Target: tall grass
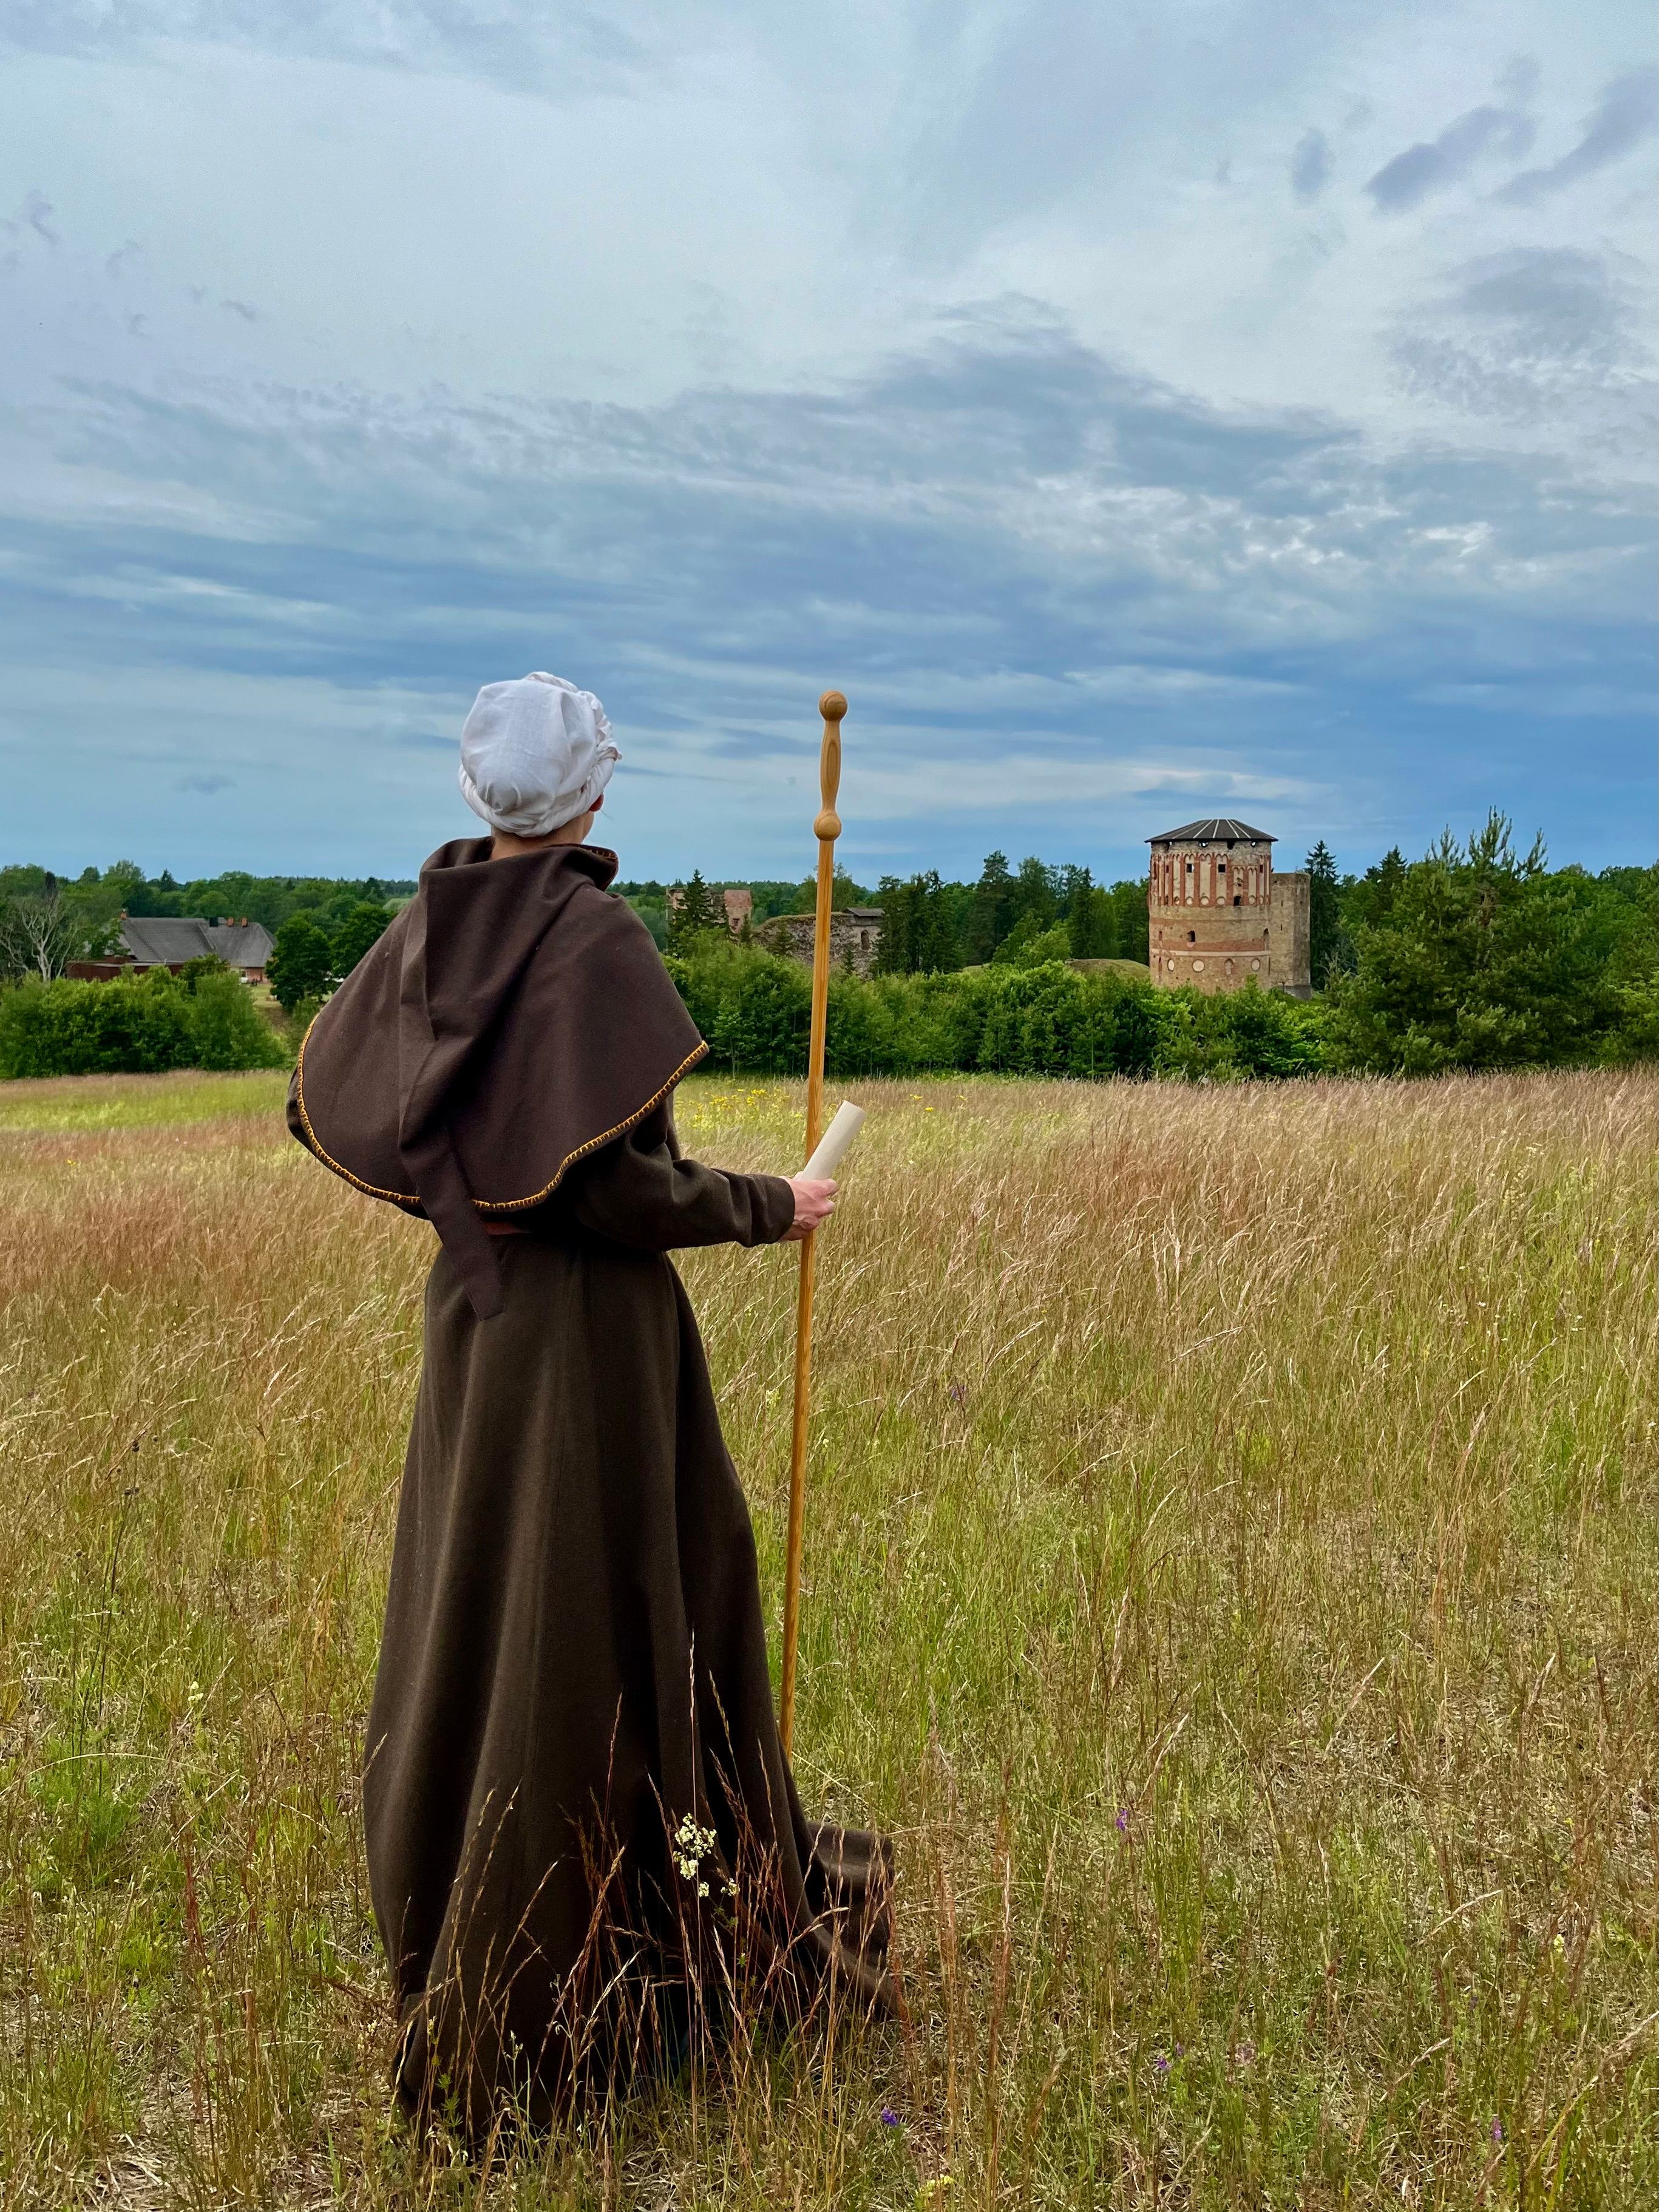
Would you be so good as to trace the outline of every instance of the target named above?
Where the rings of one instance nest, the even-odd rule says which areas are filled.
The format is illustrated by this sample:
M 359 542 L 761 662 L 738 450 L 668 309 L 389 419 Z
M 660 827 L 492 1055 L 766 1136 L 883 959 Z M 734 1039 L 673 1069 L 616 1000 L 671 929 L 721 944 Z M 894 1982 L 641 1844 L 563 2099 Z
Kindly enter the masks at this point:
M 352 1195 L 285 1139 L 266 1078 L 12 1087 L 0 1147 L 0 2163 L 7 2203 L 697 2206 L 1632 2205 L 1653 2201 L 1655 1227 L 1651 1082 L 1606 1074 L 1231 1090 L 1002 1083 L 860 1085 L 872 1119 L 820 1261 L 817 1390 L 797 1761 L 804 1798 L 896 1832 L 903 2019 L 749 2052 L 738 2088 L 717 2069 L 473 2170 L 388 2117 L 389 2019 L 363 1893 L 356 1775 L 417 1340 L 428 1231 Z M 757 1520 L 768 1602 L 778 1613 L 793 1271 L 789 1255 L 708 1252 L 685 1261 Z M 689 1146 L 734 1166 L 786 1166 L 799 1126 L 794 1087 L 697 1081 L 681 1095 Z

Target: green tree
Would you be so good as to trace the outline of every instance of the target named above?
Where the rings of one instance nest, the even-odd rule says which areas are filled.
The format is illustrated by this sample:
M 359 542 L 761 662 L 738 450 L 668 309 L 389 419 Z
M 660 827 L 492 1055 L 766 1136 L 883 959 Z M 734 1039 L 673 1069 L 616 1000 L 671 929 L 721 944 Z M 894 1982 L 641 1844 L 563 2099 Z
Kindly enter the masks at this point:
M 988 962 L 1015 920 L 1014 881 L 1005 854 L 998 849 L 988 856 L 974 892 L 968 920 L 966 948 L 972 961 L 981 963 Z
M 1332 1036 L 1350 1064 L 1384 1072 L 1428 1073 L 1447 1069 L 1574 1064 L 1593 1059 L 1620 1018 L 1613 980 L 1619 933 L 1609 907 L 1591 879 L 1576 871 L 1548 872 L 1540 839 L 1523 857 L 1513 849 L 1509 820 L 1495 812 L 1462 848 L 1447 834 L 1421 862 L 1394 867 L 1395 854 L 1354 888 L 1367 891 L 1372 919 L 1354 927 L 1355 971 L 1331 980 Z
M 1351 942 L 1356 942 L 1358 930 L 1379 927 L 1387 922 L 1407 875 L 1407 865 L 1397 845 L 1357 879 L 1350 878 L 1344 886 L 1341 904 L 1341 926 Z
M 711 890 L 697 870 L 689 881 L 678 888 L 679 897 L 669 912 L 668 949 L 681 956 L 695 947 L 698 939 L 715 933 L 723 938 L 728 934 L 724 904 L 719 895 Z
M 136 917 L 181 916 L 186 913 L 182 890 L 168 870 L 164 869 L 159 878 L 146 880 L 134 890 L 126 902 L 128 911 Z
M 939 973 L 961 966 L 951 886 L 945 885 L 936 871 L 928 871 L 903 882 L 891 876 L 882 878 L 877 895 L 883 915 L 881 939 L 877 955 L 877 972 L 885 974 Z
M 748 885 L 753 900 L 753 922 L 757 927 L 764 921 L 798 910 L 795 906 L 798 887 L 793 881 L 786 882 L 780 879 L 751 879 Z
M 100 946 L 112 945 L 118 935 L 119 917 L 144 884 L 143 871 L 133 862 L 117 861 L 101 873 L 94 867 L 88 867 L 75 882 L 63 884 L 64 901 L 85 921 L 89 939 L 96 939 Z
M 1605 977 L 1609 1019 L 1597 1048 L 1597 1058 L 1617 1065 L 1659 1058 L 1659 864 L 1644 868 L 1609 867 L 1595 878 L 1595 889 L 1611 944 Z
M 911 973 L 910 884 L 891 874 L 880 878 L 876 893 L 883 913 L 882 933 L 876 957 L 875 972 L 879 975 L 899 975 Z
M 1306 866 L 1310 878 L 1310 926 L 1311 981 L 1315 988 L 1323 990 L 1332 969 L 1337 965 L 1343 937 L 1340 884 L 1334 856 L 1322 838 L 1306 857 Z
M 354 903 L 332 934 L 333 974 L 342 978 L 349 974 L 386 929 L 392 917 L 386 904 L 361 900 Z
M 1059 909 L 1060 871 L 1051 868 L 1033 854 L 1022 860 L 1013 883 L 1011 908 L 1012 925 L 1032 916 L 1044 930 L 1053 925 Z
M 1028 911 L 1017 922 L 993 954 L 994 967 L 1033 967 L 1072 957 L 1070 933 L 1063 921 L 1046 927 L 1038 914 Z
M 833 872 L 832 908 L 839 911 L 853 906 L 867 906 L 874 903 L 870 891 L 837 866 Z M 792 889 L 786 904 L 769 908 L 770 914 L 816 912 L 817 880 L 815 874 L 803 879 Z M 757 900 L 757 920 L 762 919 Z
M 1133 958 L 1146 964 L 1150 957 L 1147 884 L 1144 878 L 1120 880 L 1110 888 L 1118 921 L 1118 957 Z
M 1117 911 L 1109 891 L 1094 884 L 1091 870 L 1085 866 L 1063 870 L 1063 916 L 1073 958 L 1087 959 L 1118 957 Z
M 324 998 L 332 987 L 335 973 L 333 942 L 328 932 L 310 915 L 301 913 L 290 916 L 277 930 L 266 974 L 273 994 L 286 1012 L 291 1015 L 302 1000 Z
M 669 916 L 665 887 L 654 880 L 616 883 L 611 887 L 612 894 L 623 899 L 646 925 L 659 951 L 665 950 L 669 937 Z
M 253 876 L 244 871 L 231 871 L 179 884 L 165 870 L 160 877 L 131 884 L 116 902 L 136 916 L 159 915 L 245 918 L 258 921 L 274 933 L 295 913 L 308 912 L 331 932 L 338 929 L 356 903 L 383 906 L 388 899 L 410 896 L 417 886 L 412 881 L 386 882 L 373 878 L 360 879 Z M 106 871 L 100 895 L 116 872 Z

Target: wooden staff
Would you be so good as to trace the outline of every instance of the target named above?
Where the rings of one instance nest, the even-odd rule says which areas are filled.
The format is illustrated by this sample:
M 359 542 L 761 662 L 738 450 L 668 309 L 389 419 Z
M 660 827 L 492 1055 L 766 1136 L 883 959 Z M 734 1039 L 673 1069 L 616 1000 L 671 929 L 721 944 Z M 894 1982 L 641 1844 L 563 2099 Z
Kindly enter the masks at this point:
M 841 767 L 840 726 L 848 702 L 840 692 L 830 690 L 819 700 L 823 725 L 820 766 L 821 808 L 812 825 L 818 845 L 805 1156 L 810 1159 L 821 1135 L 835 842 L 842 827 L 836 809 Z M 794 1377 L 780 1725 L 781 1744 L 786 1758 L 791 1752 L 799 1633 L 810 1387 L 816 1237 L 813 1231 L 801 1240 Z

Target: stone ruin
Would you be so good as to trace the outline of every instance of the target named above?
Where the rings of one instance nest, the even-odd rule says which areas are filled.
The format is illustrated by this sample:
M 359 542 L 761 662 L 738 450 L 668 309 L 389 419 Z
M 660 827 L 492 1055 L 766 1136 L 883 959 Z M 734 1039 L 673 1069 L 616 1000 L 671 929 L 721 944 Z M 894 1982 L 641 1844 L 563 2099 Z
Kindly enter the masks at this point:
M 832 912 L 830 922 L 830 950 L 832 963 L 865 977 L 873 972 L 881 937 L 883 911 L 878 908 L 852 908 Z M 754 940 L 767 949 L 810 966 L 813 958 L 815 918 L 811 914 L 795 914 L 771 918 L 753 929 Z

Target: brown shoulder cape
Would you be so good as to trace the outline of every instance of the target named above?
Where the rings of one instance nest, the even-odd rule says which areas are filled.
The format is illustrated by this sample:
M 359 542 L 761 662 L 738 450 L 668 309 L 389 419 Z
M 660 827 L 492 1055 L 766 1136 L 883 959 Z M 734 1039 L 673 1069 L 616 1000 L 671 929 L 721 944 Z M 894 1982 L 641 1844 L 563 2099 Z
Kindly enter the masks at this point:
M 618 863 L 603 848 L 565 845 L 492 861 L 489 840 L 449 842 L 423 864 L 417 893 L 316 1017 L 301 1048 L 291 1091 L 291 1123 L 316 1157 L 358 1188 L 432 1221 L 481 1319 L 499 1311 L 501 1292 L 496 1249 L 479 1216 L 507 1217 L 546 1200 L 573 1164 L 639 1122 L 707 1051 L 643 924 L 624 902 L 606 893 Z

